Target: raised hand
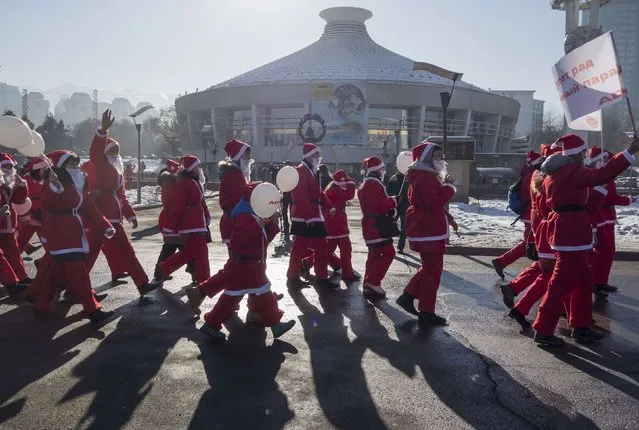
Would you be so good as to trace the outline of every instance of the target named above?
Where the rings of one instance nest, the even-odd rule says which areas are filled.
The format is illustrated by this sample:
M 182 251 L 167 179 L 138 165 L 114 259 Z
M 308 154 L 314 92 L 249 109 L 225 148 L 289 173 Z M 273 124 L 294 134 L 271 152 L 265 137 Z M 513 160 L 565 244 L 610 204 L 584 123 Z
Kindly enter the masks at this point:
M 444 182 L 449 184 L 453 184 L 454 183 L 454 179 L 450 174 L 446 174 L 445 179 L 444 177 Z
M 115 120 L 115 117 L 112 117 L 112 113 L 110 109 L 106 109 L 102 115 L 102 121 L 100 130 L 102 133 L 106 133 L 109 128 L 111 127 Z

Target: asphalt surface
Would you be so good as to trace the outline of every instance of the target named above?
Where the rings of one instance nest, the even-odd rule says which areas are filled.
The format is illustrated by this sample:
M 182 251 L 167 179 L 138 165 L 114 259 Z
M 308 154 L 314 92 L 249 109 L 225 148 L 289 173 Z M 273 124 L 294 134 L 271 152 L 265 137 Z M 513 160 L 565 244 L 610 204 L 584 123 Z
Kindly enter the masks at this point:
M 246 305 L 227 323 L 228 341 L 222 345 L 211 344 L 197 329 L 203 322 L 192 317 L 183 290 L 190 278 L 181 270 L 161 289 L 142 302 L 130 280 L 112 286 L 106 262 L 101 257 L 91 276 L 97 291 L 109 293 L 103 307 L 117 312 L 118 318 L 96 331 L 81 316 L 81 308 L 60 303 L 68 318 L 51 322 L 35 319 L 32 308 L 0 298 L 0 429 L 272 429 L 283 428 L 396 429 L 455 428 L 505 429 L 522 428 L 636 428 L 639 417 L 639 324 L 636 317 L 639 306 L 639 272 L 636 263 L 619 262 L 614 265 L 612 281 L 621 288 L 607 303 L 596 303 L 595 320 L 609 335 L 598 345 L 585 346 L 571 342 L 555 353 L 538 347 L 507 316 L 488 257 L 447 256 L 437 304 L 439 314 L 449 317 L 450 326 L 419 333 L 414 318 L 399 310 L 394 302 L 420 263 L 413 255 L 397 256 L 384 283 L 389 299 L 372 305 L 362 297 L 359 283 L 328 293 L 309 288 L 293 293 L 285 288 L 286 255 L 275 256 L 269 259 L 269 276 L 276 291 L 286 294 L 280 304 L 286 317 L 299 323 L 278 341 L 260 325 L 243 323 Z M 162 240 L 154 226 L 158 209 L 140 211 L 140 228 L 131 231 L 138 257 L 151 274 Z M 366 255 L 355 211 L 351 222 L 354 266 L 362 273 Z M 227 254 L 221 242 L 210 246 L 212 272 L 221 267 Z M 522 259 L 506 273 L 515 275 L 527 263 Z M 208 298 L 202 309 L 209 310 L 215 302 Z M 563 320 L 559 333 L 568 333 Z

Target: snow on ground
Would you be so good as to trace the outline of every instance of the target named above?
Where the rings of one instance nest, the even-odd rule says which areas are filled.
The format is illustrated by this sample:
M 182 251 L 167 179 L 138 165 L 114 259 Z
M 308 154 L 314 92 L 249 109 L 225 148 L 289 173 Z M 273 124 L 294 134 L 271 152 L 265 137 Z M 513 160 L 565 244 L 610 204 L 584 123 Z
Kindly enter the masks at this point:
M 161 204 L 160 186 L 143 186 L 141 190 L 141 206 Z M 137 202 L 137 189 L 134 188 L 126 190 L 126 195 L 128 200 L 134 207 L 138 206 L 136 202 Z M 214 191 L 207 191 L 205 192 L 205 196 L 212 196 Z
M 509 247 L 523 239 L 523 224 L 519 220 L 514 226 L 510 226 L 517 216 L 507 208 L 507 200 L 479 200 L 471 198 L 469 204 L 461 203 L 451 203 L 450 211 L 458 223 L 461 237 L 452 234 L 450 242 L 451 246 Z M 639 248 L 639 201 L 630 206 L 617 208 L 618 222 L 616 229 L 617 248 L 621 250 L 634 250 Z

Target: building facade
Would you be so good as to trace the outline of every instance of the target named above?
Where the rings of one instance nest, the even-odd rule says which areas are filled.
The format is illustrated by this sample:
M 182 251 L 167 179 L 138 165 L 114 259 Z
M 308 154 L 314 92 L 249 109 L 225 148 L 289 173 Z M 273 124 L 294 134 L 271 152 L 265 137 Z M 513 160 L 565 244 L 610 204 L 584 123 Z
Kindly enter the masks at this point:
M 494 93 L 509 97 L 519 102 L 520 106 L 519 113 L 515 127 L 515 139 L 511 145 L 510 152 L 523 152 L 530 149 L 538 149 L 540 144 L 539 140 L 543 130 L 544 101 L 535 99 L 534 96 L 535 90 L 490 90 Z
M 223 157 L 223 144 L 234 137 L 252 144 L 252 157 L 258 162 L 266 163 L 300 159 L 302 139 L 299 132 L 306 134 L 311 123 L 299 124 L 306 113 L 319 114 L 324 122 L 326 133 L 321 143 L 324 161 L 341 167 L 350 166 L 358 171 L 363 158 L 376 155 L 393 164 L 397 153 L 419 143 L 424 137 L 443 134 L 440 92 L 449 91 L 453 81 L 425 71 L 413 71 L 414 61 L 393 52 L 375 43 L 368 33 L 364 22 L 373 16 L 370 11 L 358 8 L 340 7 L 323 10 L 319 15 L 327 21 L 324 32 L 318 41 L 290 55 L 199 92 L 185 95 L 176 99 L 176 110 L 182 127 L 181 140 L 184 152 L 191 152 L 206 163 L 215 164 Z M 520 107 L 517 101 L 479 88 L 460 80 L 456 85 L 448 110 L 447 123 L 449 136 L 474 136 L 477 152 L 509 152 Z M 314 135 L 321 133 L 321 127 L 313 124 Z

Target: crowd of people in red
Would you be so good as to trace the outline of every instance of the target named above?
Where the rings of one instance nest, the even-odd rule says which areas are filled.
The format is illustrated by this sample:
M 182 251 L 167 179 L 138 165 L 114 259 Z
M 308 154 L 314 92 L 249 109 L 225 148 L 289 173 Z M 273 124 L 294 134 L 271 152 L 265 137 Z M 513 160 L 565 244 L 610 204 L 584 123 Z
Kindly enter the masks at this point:
M 1 179 L 0 224 L 0 281 L 12 297 L 23 296 L 40 317 L 57 317 L 54 308 L 59 292 L 82 304 L 86 316 L 95 324 L 103 324 L 114 315 L 101 309 L 100 301 L 105 297 L 93 291 L 89 274 L 101 250 L 106 259 L 114 281 L 130 275 L 142 297 L 160 286 L 184 265 L 194 281 L 185 291 L 192 310 L 198 315 L 204 298 L 219 296 L 211 311 L 205 314 L 201 332 L 217 342 L 226 338 L 221 325 L 236 311 L 243 296 L 248 295 L 248 321 L 262 322 L 277 338 L 293 328 L 295 320 L 282 321 L 283 313 L 277 305 L 283 294 L 275 294 L 266 273 L 268 247 L 279 232 L 279 213 L 264 220 L 251 208 L 251 195 L 257 184 L 251 181 L 251 147 L 234 138 L 225 145 L 226 158 L 220 165 L 220 235 L 228 250 L 226 265 L 211 277 L 207 245 L 213 240 L 210 228 L 211 216 L 204 198 L 205 177 L 199 159 L 187 154 L 177 162 L 170 160 L 158 180 L 162 190 L 162 209 L 157 222 L 164 240 L 152 281 L 143 269 L 123 227 L 124 220 L 137 227 L 136 213 L 126 199 L 124 170 L 118 142 L 107 136 L 114 119 L 107 110 L 90 147 L 90 160 L 81 166 L 79 157 L 71 151 L 60 150 L 30 161 L 23 171 L 26 180 L 15 172 L 16 162 L 7 154 L 0 154 Z M 342 170 L 335 171 L 329 184 L 322 190 L 317 177 L 321 161 L 321 149 L 313 143 L 304 143 L 301 163 L 295 168 L 300 179 L 292 192 L 291 232 L 293 239 L 287 274 L 287 288 L 299 289 L 309 285 L 311 267 L 317 287 L 328 290 L 339 288 L 338 276 L 347 284 L 361 280 L 351 263 L 352 248 L 345 206 L 357 196 L 362 215 L 361 226 L 368 253 L 362 282 L 363 294 L 373 300 L 387 297 L 382 284 L 395 255 L 393 238 L 401 234 L 396 224 L 400 207 L 405 218 L 405 237 L 411 250 L 418 253 L 422 264 L 395 303 L 418 319 L 419 327 L 447 324 L 446 319 L 435 313 L 436 299 L 442 273 L 446 241 L 455 222 L 446 208 L 456 191 L 440 146 L 426 141 L 412 149 L 413 160 L 396 195 L 389 195 L 383 183 L 386 167 L 378 156 L 365 159 L 362 166 L 364 178 L 360 187 Z M 633 154 L 639 150 L 639 139 L 635 139 L 626 150 L 615 156 L 596 147 L 590 148 L 589 167 L 583 166 L 588 147 L 580 137 L 568 134 L 538 154 L 530 151 L 520 193 L 529 206 L 523 218 L 525 224 L 524 241 L 492 263 L 502 279 L 504 268 L 534 249 L 533 263 L 514 279 L 501 287 L 505 303 L 511 310 L 508 315 L 526 328 L 531 326 L 526 317 L 535 303 L 542 300 L 534 326 L 536 342 L 550 347 L 564 343 L 554 332 L 562 311 L 569 317 L 573 337 L 584 342 L 600 339 L 602 334 L 592 328 L 592 293 L 602 296 L 615 289 L 607 283 L 614 254 L 615 205 L 630 204 L 633 200 L 617 195 L 613 179 L 634 161 Z M 36 261 L 37 275 L 32 281 L 28 277 L 20 254 L 30 251 L 29 239 L 37 232 L 46 254 Z M 14 205 L 22 205 L 29 196 L 32 209 L 19 220 Z M 527 290 L 515 305 L 515 297 Z

